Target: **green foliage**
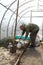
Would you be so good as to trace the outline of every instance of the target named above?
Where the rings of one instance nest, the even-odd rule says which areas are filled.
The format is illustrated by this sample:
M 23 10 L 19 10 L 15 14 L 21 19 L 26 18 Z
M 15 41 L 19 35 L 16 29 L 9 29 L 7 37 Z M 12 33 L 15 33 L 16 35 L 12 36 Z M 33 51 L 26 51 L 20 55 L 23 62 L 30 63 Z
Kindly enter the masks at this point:
M 0 41 L 0 47 L 3 46 L 1 47 L 6 47 L 6 46 L 9 42 L 13 42 L 13 39 L 11 38 L 5 38 L 1 40 Z

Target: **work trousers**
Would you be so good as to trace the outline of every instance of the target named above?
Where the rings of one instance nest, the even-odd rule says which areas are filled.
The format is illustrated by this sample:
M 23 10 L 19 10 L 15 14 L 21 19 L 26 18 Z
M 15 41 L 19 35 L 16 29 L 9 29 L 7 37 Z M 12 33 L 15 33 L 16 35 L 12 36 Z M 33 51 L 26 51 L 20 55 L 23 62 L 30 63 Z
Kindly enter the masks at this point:
M 35 46 L 35 41 L 37 34 L 39 30 L 39 28 L 37 28 L 33 30 L 30 35 L 30 39 L 31 45 Z

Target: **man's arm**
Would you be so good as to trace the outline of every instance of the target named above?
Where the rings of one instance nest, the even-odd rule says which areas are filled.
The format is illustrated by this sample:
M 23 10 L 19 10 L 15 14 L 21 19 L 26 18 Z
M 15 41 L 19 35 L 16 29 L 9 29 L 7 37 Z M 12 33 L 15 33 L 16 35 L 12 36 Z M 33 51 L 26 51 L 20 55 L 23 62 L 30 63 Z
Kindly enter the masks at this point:
M 26 30 L 23 31 L 21 36 L 24 35 L 25 31 Z
M 21 39 L 25 32 L 26 31 L 23 31 L 20 38 Z
M 26 32 L 25 40 L 28 36 L 28 32 Z

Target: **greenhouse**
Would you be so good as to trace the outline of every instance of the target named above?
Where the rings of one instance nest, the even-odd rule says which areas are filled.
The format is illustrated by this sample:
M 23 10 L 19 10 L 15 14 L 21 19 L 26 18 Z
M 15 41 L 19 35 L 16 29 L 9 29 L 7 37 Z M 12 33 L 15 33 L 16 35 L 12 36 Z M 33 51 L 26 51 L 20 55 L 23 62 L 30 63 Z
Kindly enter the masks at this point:
M 43 0 L 0 0 L 0 53 L 1 51 L 0 56 L 0 65 L 43 65 Z M 35 27 L 33 29 L 34 29 L 38 27 L 39 27 L 39 32 L 38 30 L 37 36 L 35 31 L 35 29 L 33 33 L 33 30 L 31 31 L 29 31 L 28 27 L 28 25 L 29 23 L 32 24 L 38 25 Z M 20 30 L 20 26 L 25 24 L 26 25 L 25 27 L 26 29 L 22 30 L 24 31 L 23 33 L 21 29 Z M 25 36 L 26 34 L 27 38 L 25 40 Z M 31 30 L 32 28 L 34 26 L 30 27 Z M 33 45 L 31 49 L 31 47 L 32 43 Z M 28 34 L 28 31 L 31 33 Z M 35 43 L 35 47 L 34 44 L 33 43 Z M 32 59 L 29 58 L 33 57 L 32 58 Z M 33 38 L 35 39 L 30 39 Z M 26 28 L 26 26 L 27 26 L 27 28 Z M 33 47 L 34 45 L 34 49 Z M 23 54 L 23 58 L 22 56 Z M 7 58 L 8 56 L 8 60 Z M 15 59 L 16 57 L 16 61 Z M 22 35 L 23 34 L 25 35 Z

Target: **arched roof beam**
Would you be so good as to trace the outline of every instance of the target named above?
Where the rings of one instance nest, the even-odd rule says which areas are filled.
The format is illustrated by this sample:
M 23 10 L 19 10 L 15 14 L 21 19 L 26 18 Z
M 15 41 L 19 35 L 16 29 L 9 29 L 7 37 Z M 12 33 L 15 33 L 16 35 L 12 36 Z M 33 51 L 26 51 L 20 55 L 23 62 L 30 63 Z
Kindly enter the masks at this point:
M 9 26 L 12 16 L 15 14 L 16 10 L 15 10 L 11 16 L 8 23 L 7 28 L 7 32 L 9 27 Z M 19 6 L 19 8 L 28 3 L 32 1 L 34 0 L 32 0 L 30 1 L 28 1 Z M 22 12 L 24 11 L 20 12 L 21 15 Z M 8 36 L 8 31 L 7 34 Z M 28 6 L 28 8 L 29 8 L 29 7 Z

